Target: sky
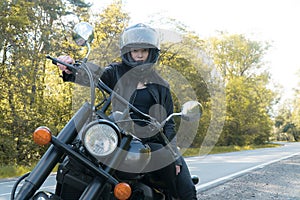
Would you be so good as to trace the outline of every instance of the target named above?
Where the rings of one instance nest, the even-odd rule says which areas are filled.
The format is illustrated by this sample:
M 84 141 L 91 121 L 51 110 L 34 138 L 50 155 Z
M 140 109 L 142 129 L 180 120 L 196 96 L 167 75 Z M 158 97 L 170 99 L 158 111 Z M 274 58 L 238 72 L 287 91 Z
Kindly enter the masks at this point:
M 189 29 L 195 31 L 199 36 L 204 38 L 216 35 L 218 31 L 224 31 L 234 34 L 243 34 L 254 40 L 271 42 L 272 47 L 268 50 L 268 54 L 264 58 L 270 68 L 272 79 L 275 83 L 282 85 L 285 92 L 283 93 L 284 99 L 291 97 L 293 90 L 298 84 L 298 79 L 296 74 L 300 69 L 300 13 L 300 0 L 123 0 L 124 10 L 129 13 L 131 19 L 130 23 L 133 24 L 141 22 L 146 23 L 156 15 L 163 17 L 176 19 L 189 27 Z M 93 3 L 93 9 L 97 10 L 105 7 L 113 2 L 113 0 L 86 0 Z

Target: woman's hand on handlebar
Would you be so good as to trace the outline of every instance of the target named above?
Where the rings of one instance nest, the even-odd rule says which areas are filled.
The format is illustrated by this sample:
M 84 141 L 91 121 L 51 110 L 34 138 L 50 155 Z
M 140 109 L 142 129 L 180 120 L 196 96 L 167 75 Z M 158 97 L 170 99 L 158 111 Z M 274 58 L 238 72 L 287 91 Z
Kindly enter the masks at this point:
M 72 64 L 76 63 L 75 62 L 74 59 L 67 55 L 63 55 L 65 56 L 59 56 L 57 59 L 65 63 Z M 68 69 L 66 66 L 59 63 L 57 63 L 57 65 L 59 68 L 61 70 L 68 74 L 72 74 L 73 73 L 69 70 Z

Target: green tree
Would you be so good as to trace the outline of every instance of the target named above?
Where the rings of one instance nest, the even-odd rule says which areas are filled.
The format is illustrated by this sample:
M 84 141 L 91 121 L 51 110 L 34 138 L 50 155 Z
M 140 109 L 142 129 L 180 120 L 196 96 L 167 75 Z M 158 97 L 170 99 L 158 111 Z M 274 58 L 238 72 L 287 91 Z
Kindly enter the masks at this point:
M 268 140 L 272 126 L 272 122 L 270 116 L 270 110 L 273 104 L 274 94 L 267 86 L 268 85 L 270 76 L 266 69 L 264 69 L 264 64 L 262 60 L 264 55 L 268 49 L 269 45 L 247 39 L 244 35 L 231 35 L 222 33 L 219 37 L 210 38 L 207 42 L 207 51 L 211 56 L 215 64 L 223 75 L 226 85 L 226 102 L 227 106 L 226 113 L 226 120 L 223 132 L 219 142 L 222 145 L 234 145 L 261 144 Z
M 56 28 L 61 26 L 63 16 L 68 14 L 65 5 L 66 2 L 60 1 L 30 1 L 20 0 L 18 1 L 7 1 L 1 4 L 0 11 L 1 15 L 0 22 L 1 42 L 0 50 L 1 54 L 0 58 L 1 62 L 1 81 L 0 86 L 2 90 L 1 97 L 1 117 L 2 121 L 0 122 L 1 136 L 0 160 L 2 164 L 30 164 L 40 157 L 44 150 L 31 142 L 31 134 L 37 126 L 49 123 L 56 133 L 57 126 L 67 117 L 61 117 L 65 107 L 64 103 L 68 97 L 61 95 L 59 101 L 55 101 L 54 95 L 49 95 L 49 91 L 45 90 L 51 84 L 59 83 L 58 79 L 49 79 L 53 74 L 54 70 L 48 67 L 49 62 L 46 62 L 45 55 L 58 49 L 58 44 L 60 50 L 70 48 L 60 42 L 64 35 L 63 29 Z M 57 91 L 65 92 L 62 89 Z M 53 106 L 59 102 L 58 106 Z
M 281 104 L 278 110 L 278 113 L 275 118 L 275 127 L 274 136 L 273 136 L 275 140 L 284 141 L 291 141 L 289 142 L 298 141 L 299 139 L 299 124 L 298 126 L 297 121 L 298 115 L 297 117 L 298 108 L 296 108 L 300 105 L 297 103 L 297 98 L 294 100 L 290 99 L 286 100 L 282 105 Z
M 291 101 L 290 103 L 291 105 L 289 110 L 290 112 L 290 116 L 284 122 L 284 132 L 286 132 L 292 134 L 293 138 L 295 141 L 299 141 L 300 139 L 300 99 L 299 101 L 300 93 L 300 89 L 299 91 L 300 85 L 300 81 L 297 86 L 294 90 L 294 97 L 289 101 Z M 298 71 L 298 76 L 300 76 L 300 71 Z M 285 113 L 279 113 L 282 115 Z
M 31 134 L 37 126 L 45 125 L 49 127 L 55 135 L 59 132 L 74 113 L 73 104 L 76 99 L 73 95 L 75 85 L 71 83 L 63 83 L 59 76 L 60 70 L 44 57 L 48 54 L 54 57 L 63 54 L 68 54 L 79 60 L 86 52 L 86 48 L 77 47 L 72 41 L 71 31 L 75 23 L 79 21 L 89 21 L 95 24 L 95 40 L 92 47 L 97 57 L 90 56 L 101 62 L 102 66 L 115 59 L 118 45 L 118 36 L 127 24 L 129 19 L 128 15 L 122 11 L 122 1 L 116 1 L 110 5 L 100 14 L 91 18 L 88 13 L 89 5 L 79 0 L 43 1 L 30 1 L 21 0 L 4 2 L 0 7 L 0 35 L 2 39 L 0 43 L 0 59 L 1 63 L 0 74 L 2 82 L 0 82 L 1 93 L 0 132 L 0 159 L 2 164 L 24 164 L 29 165 L 37 161 L 44 152 L 47 147 L 40 147 L 33 143 Z
M 163 38 L 161 46 L 161 56 L 160 56 L 158 69 L 165 79 L 169 82 L 171 90 L 177 92 L 173 94 L 173 96 L 175 107 L 175 111 L 179 111 L 183 102 L 190 100 L 198 100 L 204 107 L 204 112 L 200 121 L 200 126 L 198 123 L 192 124 L 194 123 L 187 124 L 183 121 L 176 123 L 184 126 L 186 130 L 179 130 L 177 137 L 177 141 L 179 142 L 179 146 L 185 148 L 190 146 L 194 147 L 198 147 L 209 144 L 212 145 L 217 141 L 217 134 L 208 133 L 208 126 L 214 127 L 211 122 L 212 108 L 212 96 L 214 92 L 208 90 L 215 87 L 217 80 L 213 76 L 213 66 L 208 62 L 209 58 L 205 54 L 203 45 L 204 41 L 196 34 L 183 25 L 176 21 L 169 21 L 168 24 L 175 28 L 168 30 L 160 30 L 161 37 Z M 197 128 L 197 134 L 193 131 Z M 216 116 L 213 120 L 217 118 Z
M 95 16 L 93 16 L 93 21 L 90 23 L 94 23 L 95 31 L 95 38 L 92 44 L 93 49 L 89 60 L 98 65 L 102 67 L 107 65 L 112 62 L 120 60 L 119 39 L 122 32 L 128 25 L 129 19 L 129 15 L 122 10 L 122 1 L 116 0 L 111 4 L 106 7 L 102 12 Z

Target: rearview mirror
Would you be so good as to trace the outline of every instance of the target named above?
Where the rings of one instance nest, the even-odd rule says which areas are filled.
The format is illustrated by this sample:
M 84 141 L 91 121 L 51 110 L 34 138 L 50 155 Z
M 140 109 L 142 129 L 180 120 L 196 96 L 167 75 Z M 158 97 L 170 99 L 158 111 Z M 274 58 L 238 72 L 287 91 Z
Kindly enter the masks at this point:
M 85 46 L 90 43 L 91 43 L 94 38 L 93 27 L 92 25 L 86 22 L 81 22 L 76 25 L 75 26 L 73 30 L 73 39 L 77 45 L 81 46 Z
M 182 118 L 188 121 L 194 121 L 199 120 L 202 114 L 202 106 L 199 102 L 195 101 L 189 101 L 185 103 L 184 103 L 182 107 L 181 113 Z

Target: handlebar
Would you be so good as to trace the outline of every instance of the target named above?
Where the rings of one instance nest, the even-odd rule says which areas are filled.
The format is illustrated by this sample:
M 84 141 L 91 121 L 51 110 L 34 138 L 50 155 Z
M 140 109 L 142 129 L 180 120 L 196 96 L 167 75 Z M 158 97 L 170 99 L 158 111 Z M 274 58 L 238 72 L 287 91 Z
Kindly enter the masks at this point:
M 78 67 L 77 69 L 74 65 L 66 63 L 65 63 L 57 59 L 52 57 L 49 55 L 47 55 L 46 58 L 52 60 L 52 62 L 54 65 L 58 65 L 56 64 L 59 63 L 66 66 L 68 69 L 69 70 L 74 73 L 76 73 L 78 69 Z

